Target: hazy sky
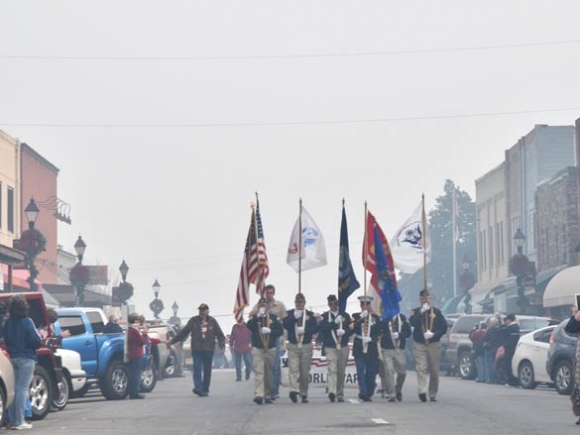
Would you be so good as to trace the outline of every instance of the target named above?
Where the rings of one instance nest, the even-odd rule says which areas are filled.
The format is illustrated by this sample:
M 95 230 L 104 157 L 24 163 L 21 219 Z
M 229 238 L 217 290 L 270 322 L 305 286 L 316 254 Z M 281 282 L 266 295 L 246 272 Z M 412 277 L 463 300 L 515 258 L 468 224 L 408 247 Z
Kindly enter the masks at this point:
M 570 125 L 580 116 L 580 1 L 509 1 L 320 2 L 72 1 L 18 1 L 0 2 L 0 129 L 28 144 L 60 168 L 59 197 L 72 205 L 72 225 L 59 223 L 59 242 L 71 251 L 79 232 L 87 243 L 86 263 L 108 264 L 115 272 L 124 257 L 131 268 L 128 279 L 136 286 L 136 308 L 150 316 L 151 284 L 158 277 L 168 317 L 173 300 L 178 302 L 182 318 L 196 313 L 199 302 L 208 303 L 214 315 L 231 313 L 255 190 L 259 192 L 271 272 L 269 281 L 277 286 L 279 298 L 291 306 L 298 282 L 296 273 L 285 262 L 288 239 L 297 216 L 299 197 L 326 237 L 328 266 L 303 273 L 303 290 L 310 305 L 324 305 L 328 294 L 336 291 L 341 199 L 346 198 L 353 264 L 362 283 L 361 249 L 365 200 L 389 237 L 412 212 L 424 191 L 429 208 L 442 192 L 444 180 L 450 178 L 474 197 L 474 181 L 503 161 L 503 152 L 537 124 Z M 227 329 L 234 317 L 221 317 Z

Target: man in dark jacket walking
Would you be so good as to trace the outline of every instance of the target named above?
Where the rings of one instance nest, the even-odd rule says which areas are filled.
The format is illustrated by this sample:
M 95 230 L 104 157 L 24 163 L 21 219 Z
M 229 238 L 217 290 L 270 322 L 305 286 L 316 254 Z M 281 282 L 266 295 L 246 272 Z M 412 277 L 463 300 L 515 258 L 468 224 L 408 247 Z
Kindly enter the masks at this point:
M 199 315 L 191 317 L 183 329 L 172 339 L 170 343 L 174 344 L 183 340 L 187 335 L 191 334 L 191 352 L 193 360 L 193 382 L 194 384 L 193 393 L 201 397 L 205 397 L 209 395 L 213 357 L 216 339 L 217 339 L 219 348 L 223 351 L 225 350 L 225 337 L 217 320 L 209 315 L 209 308 L 207 304 L 203 303 L 198 307 Z
M 386 385 L 387 389 L 386 393 L 390 402 L 402 401 L 402 389 L 406 376 L 406 351 L 405 349 L 406 339 L 411 336 L 411 329 L 406 317 L 403 314 L 399 313 L 390 319 L 382 320 L 381 325 L 381 331 L 382 335 L 380 343 L 385 370 Z
M 512 372 L 512 361 L 520 336 L 520 328 L 516 320 L 515 314 L 508 314 L 504 320 L 504 325 L 500 329 L 501 341 L 505 351 L 504 356 L 507 366 L 508 384 L 511 386 L 518 386 L 519 382 Z

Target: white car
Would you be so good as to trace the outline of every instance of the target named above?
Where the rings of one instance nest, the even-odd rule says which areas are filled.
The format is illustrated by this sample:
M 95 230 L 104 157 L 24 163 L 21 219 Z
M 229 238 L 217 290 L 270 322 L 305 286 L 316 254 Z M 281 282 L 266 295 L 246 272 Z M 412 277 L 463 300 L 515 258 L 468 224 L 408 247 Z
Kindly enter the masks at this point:
M 519 341 L 512 361 L 512 372 L 517 376 L 522 387 L 526 389 L 532 389 L 536 387 L 538 383 L 544 383 L 549 384 L 553 382 L 546 371 L 546 363 L 550 337 L 553 329 L 557 326 L 553 325 L 538 329 L 522 336 Z
M 63 377 L 61 381 L 58 385 L 59 392 L 58 397 L 54 399 L 52 404 L 54 408 L 61 410 L 65 407 L 68 401 L 69 395 L 82 389 L 86 383 L 86 374 L 81 365 L 81 357 L 79 353 L 75 351 L 59 348 L 55 351 L 56 357 L 60 357 L 62 361 Z
M 2 425 L 4 421 L 7 408 L 11 405 L 14 399 L 15 391 L 13 367 L 6 349 L 0 348 L 0 382 L 1 380 L 0 389 L 0 425 Z

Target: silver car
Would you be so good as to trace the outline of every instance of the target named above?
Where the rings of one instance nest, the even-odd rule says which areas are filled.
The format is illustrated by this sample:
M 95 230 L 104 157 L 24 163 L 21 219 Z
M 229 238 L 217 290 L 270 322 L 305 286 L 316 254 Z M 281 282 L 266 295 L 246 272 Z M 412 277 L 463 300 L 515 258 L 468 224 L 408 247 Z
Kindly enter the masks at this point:
M 6 350 L 2 348 L 0 351 L 0 428 L 4 422 L 7 408 L 11 405 L 14 399 L 15 390 L 14 389 L 14 373 L 10 358 Z

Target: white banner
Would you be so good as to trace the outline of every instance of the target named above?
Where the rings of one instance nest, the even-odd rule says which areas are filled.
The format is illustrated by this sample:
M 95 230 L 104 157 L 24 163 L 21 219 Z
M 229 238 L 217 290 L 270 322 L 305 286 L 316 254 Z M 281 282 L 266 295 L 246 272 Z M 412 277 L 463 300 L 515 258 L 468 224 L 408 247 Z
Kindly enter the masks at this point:
M 301 270 L 303 271 L 319 267 L 326 266 L 327 262 L 326 252 L 324 238 L 318 227 L 303 206 L 301 214 L 296 222 L 290 238 L 287 257 L 287 263 L 298 272 L 299 270 L 299 254 L 301 259 Z M 302 245 L 300 250 L 299 248 L 300 240 L 299 236 L 300 224 L 300 218 L 302 222 Z
M 413 214 L 398 230 L 390 242 L 390 246 L 395 268 L 404 273 L 413 273 L 423 268 L 424 264 L 424 251 L 427 255 L 426 262 L 429 263 L 431 256 L 431 246 L 429 233 L 424 232 L 422 218 L 422 203 L 419 203 Z

